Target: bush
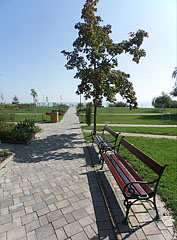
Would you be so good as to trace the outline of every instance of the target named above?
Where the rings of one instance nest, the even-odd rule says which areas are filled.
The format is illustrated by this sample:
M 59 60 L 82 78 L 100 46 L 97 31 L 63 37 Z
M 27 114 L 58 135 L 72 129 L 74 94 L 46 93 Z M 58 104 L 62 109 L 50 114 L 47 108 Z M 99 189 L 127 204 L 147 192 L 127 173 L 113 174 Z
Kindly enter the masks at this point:
M 23 141 L 27 141 L 31 139 L 35 134 L 41 131 L 41 129 L 37 126 L 35 126 L 35 121 L 30 119 L 25 119 L 24 121 L 18 122 L 15 126 L 11 125 L 11 127 L 7 127 L 3 129 L 0 129 L 0 139 L 3 140 L 8 140 Z
M 109 107 L 127 107 L 128 106 L 127 103 L 122 102 L 118 102 L 114 104 L 109 104 Z
M 87 103 L 86 107 L 86 111 L 85 120 L 88 126 L 92 125 L 91 124 L 92 118 L 92 103 Z

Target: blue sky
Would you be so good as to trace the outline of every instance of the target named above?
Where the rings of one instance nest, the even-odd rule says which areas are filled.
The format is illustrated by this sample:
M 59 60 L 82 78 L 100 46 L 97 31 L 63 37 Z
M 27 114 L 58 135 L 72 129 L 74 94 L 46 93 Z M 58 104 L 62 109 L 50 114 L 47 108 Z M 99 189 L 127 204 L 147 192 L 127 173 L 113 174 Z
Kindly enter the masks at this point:
M 21 102 L 32 102 L 32 98 L 29 93 L 32 87 L 38 92 L 38 99 L 41 103 L 44 97 L 48 97 L 50 102 L 71 102 L 79 101 L 79 96 L 75 94 L 79 80 L 73 79 L 75 71 L 67 71 L 64 66 L 66 62 L 66 58 L 60 53 L 63 49 L 71 51 L 73 42 L 77 36 L 77 32 L 74 28 L 74 24 L 80 21 L 81 11 L 86 0 L 0 0 L 0 74 L 0 91 L 4 96 L 6 102 L 11 102 L 15 94 Z M 130 56 L 124 55 L 118 58 L 120 70 L 130 74 L 136 93 L 138 100 L 140 104 L 151 102 L 153 98 L 159 96 L 162 91 L 167 92 L 171 92 L 174 82 L 171 75 L 177 63 L 176 47 L 177 41 L 176 24 L 177 4 L 177 0 L 100 0 L 98 6 L 98 13 L 104 21 L 103 25 L 112 24 L 112 39 L 116 42 L 120 42 L 129 38 L 128 33 L 143 29 L 149 33 L 149 38 L 145 39 L 143 46 L 147 53 L 147 56 L 141 60 L 139 64 L 132 62 Z M 117 100 L 121 100 L 118 95 Z

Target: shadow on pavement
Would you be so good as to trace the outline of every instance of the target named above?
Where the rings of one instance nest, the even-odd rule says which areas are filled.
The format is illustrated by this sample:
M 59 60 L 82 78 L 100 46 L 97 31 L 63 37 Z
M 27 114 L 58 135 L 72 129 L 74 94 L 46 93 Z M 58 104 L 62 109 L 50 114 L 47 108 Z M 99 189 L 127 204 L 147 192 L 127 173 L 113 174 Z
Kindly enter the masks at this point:
M 136 237 L 134 236 L 135 232 L 141 229 L 145 226 L 151 224 L 153 220 L 139 225 L 132 228 L 129 224 L 123 224 L 122 221 L 125 217 L 125 213 L 123 213 L 116 196 L 105 174 L 107 171 L 98 171 L 97 174 L 94 170 L 87 172 L 88 181 L 92 198 L 96 219 L 98 230 L 99 235 L 100 239 L 128 239 Z M 84 150 L 86 159 L 86 163 L 93 168 L 93 164 L 88 153 L 88 150 L 91 154 L 95 164 L 98 164 L 99 162 L 98 156 L 94 148 L 95 147 L 86 147 Z M 108 207 L 107 209 L 105 201 L 101 192 L 100 188 L 102 188 L 107 201 Z M 109 214 L 108 208 L 111 213 L 111 219 Z M 98 183 L 99 180 L 101 183 L 101 187 Z
M 84 157 L 84 155 L 76 151 L 77 147 L 80 147 L 81 141 L 81 139 L 77 136 L 79 135 L 74 133 L 72 134 L 50 135 L 43 139 L 34 139 L 29 145 L 9 144 L 2 144 L 3 147 L 8 148 L 13 152 L 15 153 L 15 157 L 14 160 L 15 162 L 26 163 L 37 163 L 41 161 L 43 161 L 56 160 L 54 161 L 60 160 L 67 161 Z

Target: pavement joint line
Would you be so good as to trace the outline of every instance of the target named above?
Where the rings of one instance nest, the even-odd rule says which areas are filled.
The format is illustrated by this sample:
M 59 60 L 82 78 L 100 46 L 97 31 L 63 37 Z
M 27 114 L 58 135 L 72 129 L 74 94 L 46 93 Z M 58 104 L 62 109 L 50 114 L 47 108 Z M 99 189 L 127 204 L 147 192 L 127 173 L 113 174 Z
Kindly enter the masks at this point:
M 101 192 L 107 209 L 110 219 L 113 229 L 116 239 L 118 240 L 117 235 L 117 234 L 119 231 L 118 227 L 117 226 L 116 222 L 114 218 L 114 216 L 111 209 L 109 205 L 109 203 L 107 199 L 106 194 L 103 183 L 102 182 L 99 176 L 99 171 L 97 167 L 90 151 L 88 147 L 88 143 L 86 142 L 87 149 L 92 163 L 95 171 L 99 187 Z

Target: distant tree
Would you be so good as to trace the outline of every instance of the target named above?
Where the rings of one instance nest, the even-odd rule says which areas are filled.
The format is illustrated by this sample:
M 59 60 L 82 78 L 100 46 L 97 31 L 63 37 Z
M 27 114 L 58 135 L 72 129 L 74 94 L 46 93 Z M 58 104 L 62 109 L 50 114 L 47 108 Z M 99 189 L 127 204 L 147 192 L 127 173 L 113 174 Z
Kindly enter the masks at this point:
M 13 99 L 12 104 L 19 104 L 19 100 L 16 95 L 15 95 Z
M 172 92 L 170 94 L 174 96 L 177 96 L 177 68 L 176 66 L 172 74 L 172 78 L 176 79 L 175 80 L 175 82 Z
M 169 96 L 163 92 L 162 91 L 162 95 L 158 97 L 153 99 L 152 104 L 155 108 L 169 108 L 172 103 L 172 99 L 169 97 L 171 96 Z
M 96 134 L 96 117 L 97 107 L 102 105 L 103 96 L 108 101 L 113 103 L 116 99 L 115 97 L 118 92 L 122 97 L 126 99 L 130 106 L 136 106 L 137 104 L 135 94 L 132 83 L 129 80 L 130 75 L 116 69 L 118 66 L 117 56 L 123 53 L 128 53 L 133 56 L 133 61 L 139 63 L 140 58 L 145 56 L 146 54 L 144 50 L 140 48 L 145 37 L 148 37 L 148 33 L 143 30 L 140 30 L 135 33 L 130 33 L 130 39 L 115 44 L 110 37 L 111 31 L 111 25 L 102 26 L 100 25 L 102 21 L 101 17 L 94 14 L 97 10 L 95 6 L 100 0 L 86 0 L 83 8 L 81 17 L 84 21 L 84 23 L 79 22 L 74 26 L 78 31 L 78 37 L 73 44 L 73 51 L 69 52 L 63 50 L 62 52 L 67 58 L 67 64 L 64 66 L 69 70 L 76 68 L 75 78 L 79 78 L 82 82 L 78 85 L 77 94 L 84 94 L 85 99 L 93 98 L 94 108 L 94 131 Z
M 31 89 L 31 94 L 29 95 L 32 95 L 33 99 L 33 103 L 36 104 L 38 94 L 37 93 L 35 90 L 36 89 Z
M 109 104 L 109 107 L 128 107 L 127 103 L 121 102 L 117 102 L 114 104 Z
M 4 98 L 4 96 L 1 92 L 0 96 L 1 100 L 1 104 L 3 104 Z

